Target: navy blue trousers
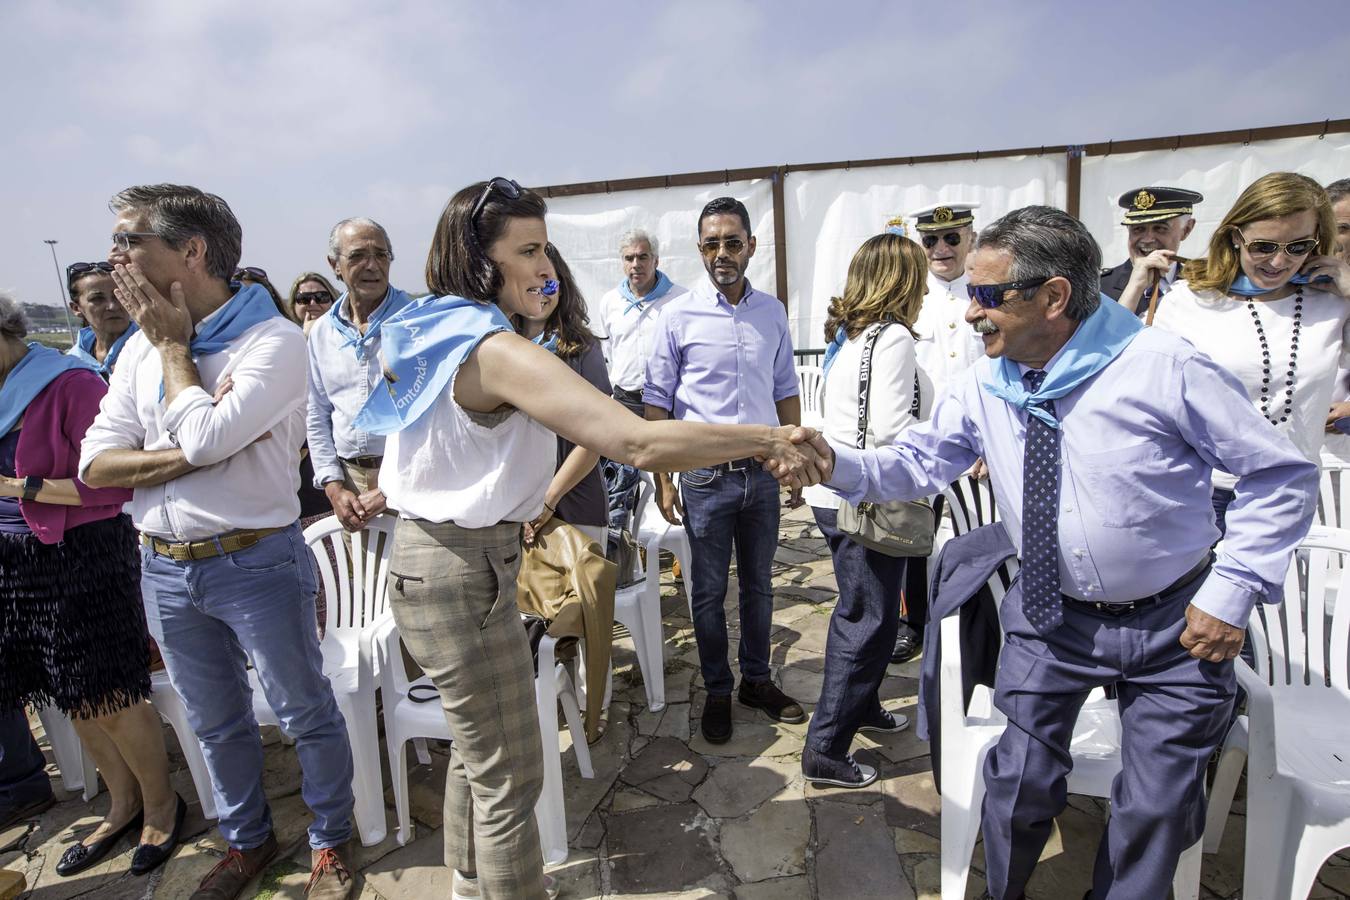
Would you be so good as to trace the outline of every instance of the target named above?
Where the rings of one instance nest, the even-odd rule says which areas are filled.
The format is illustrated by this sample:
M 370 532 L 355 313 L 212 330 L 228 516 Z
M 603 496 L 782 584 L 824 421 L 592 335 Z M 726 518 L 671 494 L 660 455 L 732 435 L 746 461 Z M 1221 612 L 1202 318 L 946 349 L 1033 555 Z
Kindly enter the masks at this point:
M 773 606 L 770 569 L 777 546 L 780 515 L 778 481 L 758 466 L 731 472 L 717 472 L 708 468 L 691 470 L 680 476 L 680 491 L 692 558 L 688 581 L 695 634 L 705 687 L 709 695 L 730 695 L 736 682 L 728 661 L 728 636 L 724 608 L 733 548 L 737 563 L 740 620 L 739 665 L 742 679 L 758 682 L 770 680 L 769 645 Z
M 860 724 L 881 707 L 878 692 L 897 635 L 900 593 L 905 581 L 908 559 L 901 557 L 891 557 L 866 548 L 838 530 L 836 509 L 813 508 L 814 517 L 830 548 L 839 594 L 830 622 L 825 657 L 822 692 L 809 724 L 807 744 L 818 752 L 836 758 L 845 756 Z
M 1186 607 L 1208 574 L 1194 579 L 1156 604 L 1119 618 L 1091 613 L 1065 603 L 1063 624 L 1045 636 L 1036 634 L 1022 615 L 1020 584 L 1013 585 L 999 610 L 1005 636 L 995 687 L 995 705 L 1008 716 L 1008 727 L 986 760 L 983 826 L 988 886 L 993 898 L 1017 898 L 1024 890 L 1051 831 L 1052 821 L 1067 803 L 1066 778 L 1073 764 L 1068 746 L 1078 714 L 1091 688 L 1116 684 L 1122 725 L 1123 770 L 1112 785 L 1112 814 L 1098 850 L 1093 879 L 1093 900 L 1149 900 L 1166 896 L 1181 852 L 1202 836 L 1205 811 L 1204 780 L 1207 762 L 1227 731 L 1235 688 L 1234 664 L 1196 660 L 1180 644 Z
M 23 709 L 15 708 L 10 710 L 0 710 L 0 812 L 6 807 L 22 807 L 51 795 L 50 781 L 45 772 L 45 760 L 31 734 Z

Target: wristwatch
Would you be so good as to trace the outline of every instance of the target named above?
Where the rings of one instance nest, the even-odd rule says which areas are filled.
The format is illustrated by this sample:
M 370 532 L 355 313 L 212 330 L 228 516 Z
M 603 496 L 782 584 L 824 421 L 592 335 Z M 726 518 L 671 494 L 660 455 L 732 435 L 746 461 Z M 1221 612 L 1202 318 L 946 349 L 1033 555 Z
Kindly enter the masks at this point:
M 39 476 L 30 475 L 23 478 L 23 488 L 22 499 L 26 501 L 34 501 L 44 484 L 44 479 Z

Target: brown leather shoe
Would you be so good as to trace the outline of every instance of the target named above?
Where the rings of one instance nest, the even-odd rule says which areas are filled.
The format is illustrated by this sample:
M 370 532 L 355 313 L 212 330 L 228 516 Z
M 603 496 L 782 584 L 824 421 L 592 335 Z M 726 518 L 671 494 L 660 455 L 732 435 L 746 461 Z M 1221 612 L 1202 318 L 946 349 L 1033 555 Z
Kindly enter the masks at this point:
M 270 863 L 278 852 L 278 845 L 274 834 L 269 834 L 265 842 L 257 848 L 246 850 L 230 848 L 227 854 L 202 880 L 197 891 L 192 894 L 190 900 L 234 900 L 246 885 Z
M 306 896 L 313 900 L 346 900 L 354 893 L 355 879 L 350 869 L 351 851 L 351 843 L 349 841 L 335 847 L 311 851 L 312 873 L 306 888 Z

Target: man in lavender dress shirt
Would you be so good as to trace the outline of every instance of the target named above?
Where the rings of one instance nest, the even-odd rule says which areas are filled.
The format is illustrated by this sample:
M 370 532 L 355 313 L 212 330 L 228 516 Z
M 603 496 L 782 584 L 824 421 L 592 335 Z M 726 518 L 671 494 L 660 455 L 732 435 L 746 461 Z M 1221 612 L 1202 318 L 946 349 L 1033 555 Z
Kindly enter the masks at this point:
M 968 320 L 983 337 L 987 355 L 955 382 L 928 422 L 910 429 L 896 445 L 863 451 L 816 441 L 817 451 L 835 454 L 828 484 L 851 502 L 911 499 L 936 492 L 982 457 L 987 463 L 1006 528 L 1022 559 L 1021 575 L 999 609 L 1005 635 L 994 699 L 1009 725 L 986 761 L 983 824 L 988 892 L 995 898 L 1021 897 L 1066 796 L 1070 736 L 1084 699 L 1092 688 L 1116 683 L 1122 724 L 1123 769 L 1112 788 L 1112 814 L 1098 852 L 1090 898 L 1166 897 L 1180 854 L 1203 833 L 1205 764 L 1227 730 L 1235 687 L 1233 664 L 1255 603 L 1279 603 L 1291 551 L 1309 530 L 1318 483 L 1318 471 L 1256 411 L 1236 379 L 1177 336 L 1145 328 L 1098 291 L 1100 250 L 1080 222 L 1055 209 L 1030 207 L 1012 212 L 980 233 L 972 266 Z M 1210 472 L 1216 468 L 1239 476 L 1225 541 L 1213 556 L 1209 548 L 1219 536 L 1210 500 Z M 1114 342 L 1085 340 L 1107 321 L 1115 321 Z
M 784 305 L 776 298 L 752 288 L 744 273 L 756 246 L 745 205 L 730 197 L 713 200 L 704 207 L 698 221 L 699 249 L 709 277 L 662 310 L 648 366 L 643 396 L 647 419 L 677 419 L 729 424 L 800 425 L 799 393 Z M 689 580 L 694 627 L 707 697 L 701 719 L 702 736 L 710 743 L 727 742 L 732 732 L 730 700 L 735 681 L 729 664 L 724 604 L 733 545 L 736 553 L 739 586 L 741 703 L 761 710 L 777 721 L 794 723 L 806 720 L 803 708 L 774 685 L 769 668 L 769 636 L 773 603 L 769 572 L 778 541 L 779 492 L 776 480 L 751 458 L 682 473 L 678 498 L 668 473 L 656 473 L 658 500 L 664 518 L 678 526 L 682 513 L 692 552 Z

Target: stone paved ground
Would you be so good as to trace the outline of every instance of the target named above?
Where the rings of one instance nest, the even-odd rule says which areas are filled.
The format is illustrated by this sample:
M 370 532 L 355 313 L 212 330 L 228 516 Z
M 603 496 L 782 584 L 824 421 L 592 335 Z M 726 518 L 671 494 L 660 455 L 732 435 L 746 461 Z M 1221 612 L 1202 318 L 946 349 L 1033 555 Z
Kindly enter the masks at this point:
M 702 699 L 694 643 L 681 586 L 666 572 L 663 592 L 667 642 L 667 709 L 649 713 L 628 638 L 617 641 L 615 689 L 606 735 L 592 748 L 595 779 L 580 779 L 570 750 L 564 755 L 571 857 L 554 871 L 569 898 L 735 898 L 739 900 L 843 900 L 933 898 L 938 897 L 939 799 L 934 792 L 926 746 L 907 731 L 882 741 L 858 740 L 863 756 L 881 769 L 881 778 L 866 791 L 820 790 L 803 784 L 799 765 L 806 726 L 778 725 L 737 704 L 735 738 L 724 746 L 710 746 L 697 736 Z M 34 898 L 184 898 L 224 850 L 193 804 L 193 837 L 161 871 L 143 879 L 128 875 L 130 848 L 80 877 L 61 880 L 51 870 L 69 840 L 94 825 L 107 804 L 106 793 L 88 805 L 57 790 L 63 801 L 31 825 L 0 836 L 0 866 L 25 872 Z M 804 509 L 785 516 L 776 563 L 773 663 L 783 688 L 811 708 L 820 690 L 827 625 L 837 592 L 824 543 Z M 393 839 L 359 852 L 363 900 L 449 897 L 446 870 L 441 867 L 441 801 L 445 756 L 433 751 L 434 765 L 412 769 L 411 793 L 417 836 L 402 848 Z M 268 729 L 266 785 L 281 841 L 295 850 L 270 868 L 247 897 L 300 898 L 307 879 L 308 853 L 302 840 L 309 816 L 299 796 L 300 775 L 293 750 Z M 1032 898 L 1078 898 L 1086 889 L 1105 810 L 1101 801 L 1075 796 L 1059 822 L 1028 892 Z M 1204 858 L 1202 897 L 1237 897 L 1242 879 L 1243 804 L 1238 801 L 1219 854 Z M 887 704 L 914 717 L 918 663 L 891 667 L 882 689 Z M 1324 867 L 1314 897 L 1350 896 L 1350 859 L 1342 857 Z M 171 731 L 165 730 L 178 769 L 174 781 L 185 797 L 195 797 Z M 969 896 L 981 891 L 982 850 L 977 848 Z M 728 606 L 733 643 L 736 639 L 734 600 Z

